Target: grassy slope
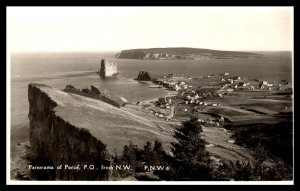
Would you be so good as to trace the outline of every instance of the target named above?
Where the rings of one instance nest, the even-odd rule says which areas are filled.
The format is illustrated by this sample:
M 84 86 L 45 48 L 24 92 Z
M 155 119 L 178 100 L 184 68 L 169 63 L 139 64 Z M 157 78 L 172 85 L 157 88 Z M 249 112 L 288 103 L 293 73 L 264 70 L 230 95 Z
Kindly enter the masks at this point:
M 73 94 L 69 94 L 53 88 L 45 86 L 41 86 L 40 89 L 48 94 L 50 98 L 56 102 L 58 106 L 54 108 L 55 114 L 71 124 L 79 128 L 84 128 L 90 131 L 92 135 L 107 145 L 108 151 L 112 154 L 116 152 L 118 153 L 122 152 L 123 146 L 131 141 L 141 147 L 145 145 L 146 141 L 154 142 L 155 140 L 159 140 L 163 143 L 165 148 L 168 148 L 168 144 L 172 139 L 169 133 L 162 132 L 154 123 L 149 120 L 130 113 L 112 106 L 103 102 L 93 99 Z

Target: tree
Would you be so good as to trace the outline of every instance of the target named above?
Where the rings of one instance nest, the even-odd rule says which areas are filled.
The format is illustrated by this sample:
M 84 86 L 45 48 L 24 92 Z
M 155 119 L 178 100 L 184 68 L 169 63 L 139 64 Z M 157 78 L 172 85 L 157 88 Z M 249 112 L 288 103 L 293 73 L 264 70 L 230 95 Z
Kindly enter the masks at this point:
M 269 154 L 266 150 L 264 146 L 263 146 L 259 143 L 255 150 L 253 156 L 255 160 L 254 167 L 253 178 L 251 179 L 259 181 L 262 180 L 268 181 L 281 180 L 292 180 L 292 176 L 293 172 L 292 168 L 281 159 L 273 156 Z M 269 165 L 266 164 L 269 163 Z
M 240 161 L 238 160 L 236 163 L 236 169 L 234 173 L 234 177 L 233 175 L 234 180 L 242 181 L 246 181 L 251 180 L 252 172 L 253 174 L 250 162 L 248 160 Z
M 129 165 L 134 165 L 136 164 L 137 152 L 137 145 L 133 145 L 131 141 L 130 140 L 129 145 L 125 145 L 124 148 L 123 153 L 121 159 L 121 160 L 125 162 Z
M 164 150 L 163 151 L 162 143 L 157 140 L 156 140 L 154 144 L 153 153 L 153 155 L 152 159 L 154 164 L 161 165 L 165 165 L 166 160 L 167 156 Z
M 205 148 L 206 143 L 201 137 L 202 130 L 201 125 L 196 118 L 193 117 L 188 121 L 183 122 L 182 126 L 178 128 L 173 137 L 178 141 L 171 143 L 172 147 L 173 159 L 171 166 L 173 171 L 173 179 L 178 180 L 211 180 L 211 173 L 212 169 L 211 164 L 211 160 L 208 153 Z
M 153 153 L 152 144 L 148 141 L 147 141 L 145 146 L 144 147 L 143 151 L 142 149 L 141 152 L 141 159 L 142 161 L 147 163 L 151 163 L 153 158 Z
M 157 153 L 164 153 L 164 151 L 162 147 L 162 143 L 160 141 L 156 140 L 154 144 L 154 146 L 153 151 Z

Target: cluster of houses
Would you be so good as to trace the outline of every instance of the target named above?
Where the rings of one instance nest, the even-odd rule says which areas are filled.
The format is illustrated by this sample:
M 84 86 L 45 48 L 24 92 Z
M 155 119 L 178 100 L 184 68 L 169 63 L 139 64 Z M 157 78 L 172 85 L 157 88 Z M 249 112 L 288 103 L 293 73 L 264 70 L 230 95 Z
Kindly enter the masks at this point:
M 221 117 L 218 119 L 213 119 L 215 120 L 209 119 L 204 120 L 199 118 L 198 117 L 198 122 L 200 122 L 200 124 L 206 127 L 210 127 L 212 126 L 216 127 L 220 127 L 220 125 L 224 124 L 224 119 L 225 118 Z
M 161 108 L 166 109 L 170 109 L 170 108 L 172 104 L 172 98 L 170 97 L 162 97 L 157 99 L 159 100 L 155 102 L 155 105 Z
M 217 101 L 214 103 L 210 102 L 206 102 L 207 98 L 221 98 L 225 95 L 236 90 L 271 90 L 277 88 L 281 88 L 282 85 L 278 84 L 274 84 L 267 81 L 263 81 L 255 80 L 255 82 L 248 82 L 239 76 L 229 76 L 229 73 L 225 73 L 220 80 L 221 87 L 204 87 L 196 89 L 188 88 L 193 86 L 191 86 L 185 82 L 180 80 L 176 81 L 176 80 L 170 78 L 174 77 L 174 74 L 170 74 L 161 79 L 154 80 L 154 84 L 155 83 L 170 90 L 176 91 L 176 98 L 181 99 L 180 104 L 186 105 L 186 107 L 183 107 L 183 111 L 187 112 L 191 110 L 192 111 L 201 112 L 203 108 L 198 106 L 220 106 L 221 104 Z M 173 101 L 174 97 L 163 97 L 158 99 L 155 103 L 156 107 L 163 109 L 171 109 L 171 114 L 175 112 L 174 102 L 178 102 L 175 100 Z M 219 127 L 224 121 L 223 116 L 219 119 L 213 120 L 208 119 L 206 120 L 199 119 L 202 125 Z M 159 117 L 165 117 L 165 114 L 154 111 L 150 112 Z M 208 76 L 211 77 L 216 76 L 213 74 Z
M 202 93 L 200 93 L 194 90 L 190 90 L 188 91 L 184 91 L 179 95 L 181 95 L 183 100 L 186 105 L 193 105 L 210 106 L 219 106 L 222 104 L 218 103 L 208 103 L 204 101 L 204 98 L 211 96 L 212 97 L 217 95 L 214 90 L 212 90 Z
M 162 113 L 156 112 L 152 110 L 150 110 L 150 113 L 154 114 L 156 116 L 161 118 L 166 116 Z
M 182 89 L 186 89 L 191 86 L 189 86 L 189 85 L 182 81 L 181 82 L 179 81 L 180 82 L 165 80 L 155 80 L 154 83 L 161 85 L 164 87 L 165 87 L 170 90 L 177 91 L 181 90 Z
M 235 76 L 231 78 L 229 78 L 225 79 L 227 78 L 223 78 L 219 81 L 229 84 L 232 84 L 238 82 L 242 81 L 241 80 L 241 77 L 239 76 Z
M 272 90 L 272 88 L 276 85 L 267 81 L 260 81 L 258 86 L 256 85 L 251 84 L 248 82 L 243 82 L 240 76 L 234 76 L 236 77 L 228 78 L 223 78 L 219 81 L 221 81 L 223 85 L 221 87 L 220 91 L 225 92 L 233 92 L 235 88 L 236 89 L 242 89 L 253 90 L 257 89 L 264 90 Z M 281 90 L 284 88 L 281 88 L 281 84 L 278 84 L 277 90 Z
M 272 83 L 270 83 L 266 81 L 264 81 L 260 82 L 260 85 L 258 87 L 258 88 L 263 90 L 264 89 L 272 90 L 272 88 L 274 84 Z M 282 84 L 279 84 L 279 88 L 281 85 Z
M 183 98 L 184 102 L 186 105 L 191 104 L 206 105 L 208 104 L 204 102 L 203 101 L 203 97 L 200 97 L 198 93 L 197 94 L 195 90 L 189 90 L 191 91 L 186 91 L 181 93 L 181 95 Z

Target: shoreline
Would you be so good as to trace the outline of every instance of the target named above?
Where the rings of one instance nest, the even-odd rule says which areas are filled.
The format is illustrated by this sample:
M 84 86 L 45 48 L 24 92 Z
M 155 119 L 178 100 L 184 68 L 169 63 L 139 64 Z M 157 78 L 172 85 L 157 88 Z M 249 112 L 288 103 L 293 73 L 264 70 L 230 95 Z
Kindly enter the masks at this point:
M 127 104 L 139 105 L 142 104 L 151 104 L 151 102 L 157 101 L 159 97 L 160 98 L 164 98 L 172 96 L 176 96 L 177 94 L 177 93 L 172 95 L 171 93 L 174 93 L 174 91 L 172 91 L 164 87 L 160 87 L 154 88 L 150 87 L 153 86 L 158 85 L 152 81 L 140 81 L 133 79 L 134 81 L 141 83 L 147 84 L 149 86 L 146 88 L 154 89 L 158 89 L 166 91 L 167 92 L 163 94 L 165 95 L 156 96 L 155 98 L 147 99 L 139 101 L 129 102 Z M 133 80 L 131 78 L 127 78 L 129 79 Z
M 135 105 L 132 109 L 136 109 L 136 113 L 140 109 L 152 119 L 159 126 L 164 123 L 171 123 L 167 120 L 172 118 L 172 121 L 181 122 L 185 118 L 180 115 L 198 115 L 200 119 L 204 120 L 209 115 L 213 118 L 209 121 L 205 121 L 204 131 L 204 135 L 208 141 L 209 145 L 209 150 L 214 154 L 225 155 L 223 156 L 229 160 L 233 160 L 230 156 L 231 153 L 235 153 L 241 157 L 238 152 L 249 155 L 250 151 L 244 151 L 240 152 L 240 146 L 236 144 L 236 138 L 227 137 L 225 140 L 228 129 L 221 126 L 217 126 L 217 117 L 212 114 L 227 116 L 221 112 L 229 112 L 229 114 L 238 115 L 242 112 L 230 108 L 233 107 L 241 107 L 238 105 L 234 105 L 230 107 L 226 107 L 226 105 L 230 106 L 231 102 L 226 103 L 221 97 L 206 97 L 208 105 L 196 105 L 195 102 L 181 103 L 184 99 L 181 95 L 178 97 L 180 91 L 173 91 L 165 87 L 159 89 L 162 89 L 166 91 L 163 96 L 161 95 L 154 97 L 156 98 L 145 99 L 141 101 L 129 102 L 126 104 Z M 236 104 L 241 101 L 240 99 L 250 100 L 254 111 L 247 112 L 246 115 L 240 119 L 246 119 L 255 113 L 255 115 L 266 115 L 264 114 L 259 114 L 259 112 L 267 112 L 256 107 L 255 106 L 254 102 L 262 101 L 268 106 L 269 103 L 262 98 L 251 99 L 252 94 L 259 95 L 262 93 L 267 93 L 272 94 L 277 92 L 279 90 L 274 90 L 270 91 L 266 90 L 262 91 L 258 90 L 253 91 L 240 89 L 235 89 L 233 94 L 231 96 L 223 95 L 229 99 L 232 99 L 234 104 Z M 177 97 L 180 103 L 178 108 L 183 110 L 176 111 L 176 116 L 168 117 L 166 114 L 162 117 L 154 115 L 156 113 L 150 112 L 154 108 L 158 110 L 163 110 L 167 111 L 169 109 L 163 108 L 159 108 L 160 104 L 153 103 L 159 99 L 157 98 L 167 98 L 167 97 Z M 215 77 L 221 78 L 221 76 L 216 76 L 214 77 L 197 79 L 187 79 L 186 77 L 180 78 L 170 78 L 171 80 L 178 81 L 186 81 L 186 83 L 199 83 L 204 80 L 211 82 L 211 81 L 218 82 Z M 183 93 L 188 93 L 192 90 L 197 91 L 197 87 L 193 84 L 192 88 L 182 89 Z M 148 88 L 152 85 L 157 85 L 152 81 L 148 81 L 140 83 L 147 84 L 144 88 Z M 218 101 L 223 105 L 219 107 L 212 104 L 218 102 Z M 131 80 L 139 82 L 130 78 L 124 78 L 127 80 Z M 200 109 L 195 112 L 194 113 L 193 108 Z M 283 95 L 278 95 L 279 99 Z M 161 128 L 163 132 L 165 128 Z M 240 109 L 245 111 L 245 108 Z M 257 119 L 253 118 L 254 122 Z M 178 92 L 175 95 L 174 92 Z M 289 97 L 284 99 L 290 99 Z M 230 146 L 234 145 L 234 147 Z M 173 98 L 172 99 L 173 104 Z

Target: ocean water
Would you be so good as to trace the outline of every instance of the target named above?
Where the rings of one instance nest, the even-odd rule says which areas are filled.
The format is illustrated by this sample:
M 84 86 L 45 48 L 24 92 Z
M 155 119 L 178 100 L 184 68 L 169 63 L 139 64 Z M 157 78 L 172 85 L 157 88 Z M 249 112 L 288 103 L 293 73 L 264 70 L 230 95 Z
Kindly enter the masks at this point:
M 178 76 L 185 76 L 198 77 L 203 75 L 218 74 L 228 72 L 231 74 L 262 80 L 277 81 L 285 79 L 291 81 L 292 79 L 292 63 L 291 52 L 260 52 L 268 56 L 267 58 L 251 59 L 221 59 L 199 60 L 164 60 L 160 61 L 146 60 L 114 59 L 115 52 L 85 53 L 76 52 L 78 53 L 50 53 L 12 54 L 11 59 L 11 132 L 12 136 L 20 132 L 25 132 L 24 128 L 28 129 L 29 120 L 28 119 L 28 112 L 29 108 L 27 90 L 28 84 L 33 82 L 47 84 L 53 87 L 60 89 L 64 88 L 67 84 L 71 84 L 78 88 L 90 87 L 90 85 L 98 85 L 124 97 L 130 102 L 134 102 L 151 99 L 167 94 L 167 91 L 156 88 L 148 88 L 149 83 L 138 82 L 133 79 L 137 77 L 139 70 L 149 71 L 151 77 L 156 77 L 172 73 Z M 118 63 L 118 75 L 116 79 L 102 80 L 96 73 L 100 68 L 100 62 L 102 58 L 110 58 Z M 28 137 L 27 134 L 22 137 Z

